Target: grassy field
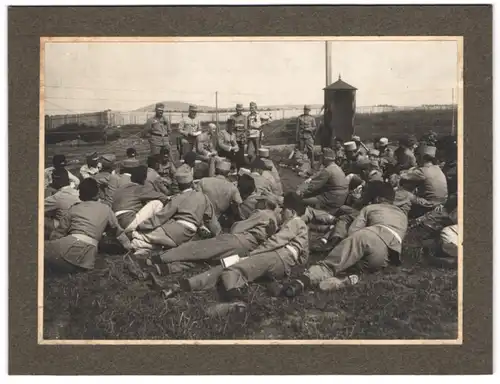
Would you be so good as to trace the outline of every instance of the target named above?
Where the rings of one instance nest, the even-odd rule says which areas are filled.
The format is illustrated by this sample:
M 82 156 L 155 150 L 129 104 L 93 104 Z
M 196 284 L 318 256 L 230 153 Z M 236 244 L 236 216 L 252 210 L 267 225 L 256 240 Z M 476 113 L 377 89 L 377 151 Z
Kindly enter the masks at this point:
M 102 247 L 94 272 L 72 276 L 46 276 L 44 284 L 44 337 L 48 339 L 277 339 L 455 339 L 457 335 L 457 271 L 430 267 L 427 262 L 426 252 L 421 246 L 418 233 L 410 233 L 405 241 L 402 267 L 391 267 L 375 274 L 364 275 L 358 285 L 333 293 L 310 292 L 293 299 L 272 296 L 265 284 L 254 284 L 249 287 L 249 306 L 247 312 L 222 318 L 210 318 L 204 311 L 218 300 L 215 292 L 186 293 L 166 301 L 144 283 L 132 279 L 123 268 L 122 256 L 110 247 Z M 279 169 L 285 191 L 295 189 L 301 179 L 288 169 Z M 91 148 L 99 151 L 101 146 L 77 148 L 57 148 L 76 158 Z M 323 258 L 324 254 L 313 253 L 310 262 Z M 168 276 L 167 281 L 174 282 L 180 276 Z M 194 274 L 206 268 L 201 266 L 189 274 Z M 55 152 L 51 146 L 46 153 Z

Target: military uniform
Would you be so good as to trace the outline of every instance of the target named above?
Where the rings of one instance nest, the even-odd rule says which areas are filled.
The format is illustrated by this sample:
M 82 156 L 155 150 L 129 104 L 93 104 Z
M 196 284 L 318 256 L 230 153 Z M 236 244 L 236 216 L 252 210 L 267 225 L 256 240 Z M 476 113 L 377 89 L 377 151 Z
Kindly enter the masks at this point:
M 220 129 L 217 138 L 217 148 L 219 156 L 226 158 L 232 162 L 236 162 L 236 152 L 232 151 L 232 147 L 236 147 L 238 145 L 236 140 L 236 136 L 234 132 L 230 133 L 225 129 Z
M 158 212 L 163 208 L 163 204 L 168 200 L 164 194 L 154 190 L 150 184 L 141 185 L 136 183 L 131 182 L 124 185 L 114 193 L 112 207 L 122 228 L 127 232 L 133 231 L 138 225 Z
M 305 264 L 309 256 L 309 251 L 308 228 L 305 222 L 297 215 L 284 222 L 279 231 L 250 253 L 247 258 L 223 270 L 220 276 L 220 280 L 226 291 L 241 288 L 261 277 L 270 277 L 278 279 L 282 278 L 290 274 L 292 267 Z
M 114 214 L 108 206 L 99 202 L 93 201 L 86 201 L 74 204 L 68 209 L 67 214 L 62 217 L 58 227 L 51 235 L 51 240 L 45 243 L 44 254 L 45 263 L 49 268 L 53 267 L 68 272 L 74 272 L 90 270 L 94 268 L 95 261 L 98 251 L 98 244 L 105 230 L 113 229 L 120 233 L 121 228 Z
M 164 116 L 159 117 L 153 116 L 146 121 L 144 132 L 150 135 L 149 141 L 151 153 L 151 155 L 155 155 L 159 154 L 162 147 L 167 147 L 170 151 L 171 147 L 170 138 L 171 128 L 168 119 Z
M 235 135 L 236 141 L 239 148 L 238 152 L 235 155 L 235 160 L 238 167 L 242 166 L 246 163 L 245 158 L 245 146 L 247 142 L 247 134 L 248 136 L 247 127 L 247 117 L 241 113 L 237 113 L 230 116 L 228 123 L 233 127 L 233 131 Z
M 222 214 L 227 211 L 231 204 L 236 204 L 236 207 L 243 202 L 237 187 L 223 176 L 221 175 L 217 175 L 219 176 L 203 178 L 198 184 L 195 189 L 204 193 L 209 199 L 213 205 L 216 216 L 218 217 Z
M 247 220 L 236 222 L 231 228 L 230 233 L 220 235 L 211 239 L 188 242 L 174 249 L 168 250 L 160 254 L 159 258 L 162 263 L 169 263 L 169 272 L 181 270 L 181 264 L 185 269 L 189 264 L 185 262 L 195 261 L 221 259 L 235 254 L 243 257 L 263 243 L 270 236 L 274 234 L 277 228 L 277 219 L 275 213 L 269 210 L 256 210 Z M 214 286 L 223 270 L 223 267 L 215 267 L 204 273 L 195 276 L 188 280 L 192 290 L 203 290 L 211 288 Z
M 45 220 L 44 224 L 45 230 L 45 236 L 48 237 L 52 231 L 58 227 L 61 219 L 67 212 L 69 208 L 80 201 L 79 196 L 79 191 L 70 186 L 66 186 L 61 188 L 53 195 L 46 197 L 44 201 L 44 206 Z
M 316 128 L 316 121 L 314 117 L 310 115 L 306 114 L 301 114 L 297 119 L 296 135 L 296 139 L 300 151 L 306 153 L 311 160 L 314 147 L 314 140 Z
M 333 214 L 335 211 L 345 203 L 349 191 L 348 189 L 349 185 L 344 172 L 334 163 L 332 163 L 317 173 L 311 180 L 299 187 L 300 190 L 303 190 L 302 196 L 304 197 L 304 202 L 308 205 L 317 206 L 328 211 Z
M 394 157 L 396 165 L 395 173 L 398 173 L 404 170 L 408 170 L 409 169 L 417 166 L 416 158 L 414 152 L 408 148 L 398 147 L 394 152 Z
M 247 152 L 250 159 L 252 159 L 256 156 L 260 147 L 262 121 L 259 113 L 256 111 L 249 114 L 247 118 L 248 134 L 248 145 Z
M 213 235 L 218 235 L 220 232 L 220 227 L 213 206 L 207 196 L 200 192 L 188 188 L 172 198 L 172 199 L 164 208 L 149 219 L 141 223 L 133 233 L 131 245 L 135 249 L 174 248 L 192 239 L 202 225 L 206 225 Z M 187 180 L 192 180 L 192 176 L 188 174 L 181 174 Z M 179 184 L 182 181 L 179 179 L 179 172 L 177 176 Z
M 273 190 L 275 194 L 279 196 L 283 195 L 283 190 L 281 181 L 279 173 L 273 161 L 269 157 L 269 150 L 266 148 L 259 148 L 259 155 L 261 159 L 262 159 L 266 166 L 270 168 L 270 171 L 264 171 L 266 172 L 270 172 L 274 180 Z
M 131 175 L 127 173 L 121 174 L 111 174 L 106 184 L 103 188 L 103 195 L 102 199 L 105 204 L 112 206 L 114 194 L 119 189 L 124 185 L 130 183 L 130 179 Z
M 348 237 L 341 241 L 329 254 L 324 260 L 310 267 L 306 273 L 313 285 L 317 285 L 322 281 L 335 276 L 344 272 L 349 268 L 355 266 L 362 270 L 375 270 L 386 267 L 389 263 L 400 264 L 400 255 L 402 247 L 402 242 L 406 234 L 408 223 L 407 217 L 404 212 L 392 204 L 384 203 L 380 204 L 371 204 L 361 209 L 359 213 L 350 226 L 348 232 Z
M 198 117 L 190 117 L 189 115 L 182 118 L 179 124 L 179 132 L 182 136 L 180 144 L 180 149 L 181 157 L 185 154 L 196 149 L 196 141 L 197 135 L 201 134 L 201 125 L 200 121 Z M 192 109 L 192 107 L 189 108 L 194 111 L 197 109 Z

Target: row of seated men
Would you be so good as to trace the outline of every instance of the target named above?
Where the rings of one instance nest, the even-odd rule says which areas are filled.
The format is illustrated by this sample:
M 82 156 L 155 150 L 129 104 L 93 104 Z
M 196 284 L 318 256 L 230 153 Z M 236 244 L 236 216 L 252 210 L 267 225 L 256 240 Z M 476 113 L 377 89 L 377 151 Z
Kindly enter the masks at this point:
M 281 291 L 290 297 L 310 286 L 317 286 L 321 289 L 335 289 L 358 281 L 358 275 L 349 273 L 352 268 L 367 270 L 383 268 L 390 263 L 398 264 L 402 245 L 408 226 L 408 213 L 426 211 L 428 215 L 443 207 L 439 212 L 457 212 L 448 196 L 446 178 L 436 163 L 436 148 L 423 144 L 417 151 L 418 167 L 391 176 L 389 181 L 372 173 L 371 162 L 358 161 L 356 173 L 346 174 L 336 163 L 333 151 L 324 149 L 322 170 L 283 197 L 262 185 L 267 185 L 264 172 L 272 173 L 261 157 L 253 161 L 249 171 L 240 168 L 236 185 L 227 179 L 231 165 L 222 159 L 216 163 L 216 177 L 208 177 L 193 185 L 193 161 L 186 154 L 184 163 L 174 174 L 177 191 L 161 192 L 147 177 L 158 165 L 150 158 L 147 166 L 124 167 L 120 173 L 131 179 L 112 193 L 112 201 L 101 202 L 98 178 L 86 178 L 80 183 L 77 202 L 62 213 L 45 246 L 45 257 L 47 266 L 72 272 L 92 269 L 97 255 L 97 245 L 104 232 L 109 236 L 115 234 L 125 249 L 131 249 L 126 258 L 127 265 L 138 277 L 148 277 L 161 287 L 158 276 L 185 271 L 201 260 L 215 262 L 215 266 L 205 273 L 186 279 L 164 291 L 167 296 L 186 290 L 190 291 L 218 287 L 226 309 L 243 306 L 242 297 L 247 284 L 263 276 L 280 279 L 289 274 L 292 267 L 306 265 L 309 254 L 309 229 L 316 225 L 326 235 L 322 238 L 331 248 L 324 260 L 308 268 L 301 278 L 283 286 Z M 68 173 L 60 168 L 52 170 L 53 187 L 60 187 L 53 197 L 71 188 Z M 442 237 L 442 251 L 456 257 L 456 239 L 449 235 L 448 242 Z M 225 216 L 232 218 L 229 233 L 222 233 L 219 219 Z M 261 155 L 265 160 L 270 154 L 262 149 Z M 204 237 L 211 238 L 192 241 Z

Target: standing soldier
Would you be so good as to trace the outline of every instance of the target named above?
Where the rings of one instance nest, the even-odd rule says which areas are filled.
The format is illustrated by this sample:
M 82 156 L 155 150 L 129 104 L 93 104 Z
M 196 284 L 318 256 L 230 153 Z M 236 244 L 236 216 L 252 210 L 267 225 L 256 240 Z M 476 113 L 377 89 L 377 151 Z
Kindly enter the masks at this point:
M 183 117 L 179 124 L 179 131 L 182 136 L 180 139 L 180 157 L 182 158 L 183 155 L 194 150 L 195 146 L 196 137 L 201 133 L 201 125 L 199 120 L 197 117 L 197 107 L 194 105 L 190 105 L 188 115 L 187 117 Z
M 232 127 L 232 131 L 235 133 L 237 142 L 239 149 L 235 157 L 236 164 L 238 168 L 242 166 L 246 163 L 245 158 L 245 147 L 247 140 L 247 118 L 242 114 L 243 108 L 243 104 L 236 104 L 236 113 L 230 116 L 228 121 L 228 125 Z
M 248 137 L 248 146 L 247 150 L 250 163 L 257 155 L 258 151 L 260 147 L 260 142 L 262 134 L 261 128 L 262 124 L 262 120 L 260 115 L 257 110 L 257 106 L 255 102 L 251 102 L 249 108 L 250 106 L 250 113 L 247 118 L 247 125 L 249 130 Z
M 170 135 L 171 129 L 169 121 L 165 118 L 164 114 L 164 104 L 160 103 L 157 103 L 155 109 L 155 116 L 151 118 L 146 122 L 145 127 L 141 136 L 150 135 L 149 140 L 151 151 L 151 155 L 155 155 L 159 154 L 162 147 L 166 147 L 170 150 L 170 141 L 169 137 Z
M 307 154 L 312 164 L 312 157 L 314 146 L 314 141 L 316 129 L 316 122 L 314 117 L 310 115 L 310 106 L 304 104 L 304 114 L 300 115 L 297 120 L 296 135 L 296 139 L 299 151 L 307 153 Z

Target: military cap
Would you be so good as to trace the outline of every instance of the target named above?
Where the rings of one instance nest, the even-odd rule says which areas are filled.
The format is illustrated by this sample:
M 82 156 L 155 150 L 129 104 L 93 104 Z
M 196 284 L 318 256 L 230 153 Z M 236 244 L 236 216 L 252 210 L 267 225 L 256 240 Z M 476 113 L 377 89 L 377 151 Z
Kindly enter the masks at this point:
M 256 103 L 252 101 L 251 103 L 250 101 L 250 107 L 257 107 L 257 104 Z
M 311 108 L 310 105 L 304 105 L 303 109 L 305 110 L 309 110 L 310 112 Z
M 323 151 L 323 155 L 324 159 L 331 160 L 335 160 L 335 155 L 332 149 L 328 148 L 324 148 Z
M 155 109 L 158 110 L 164 110 L 164 104 L 162 103 L 158 103 L 155 105 Z
M 189 110 L 192 111 L 197 111 L 197 109 L 198 109 L 196 105 L 189 105 Z
M 389 142 L 387 138 L 383 137 L 379 139 L 379 144 L 384 146 L 388 145 Z
M 360 136 L 354 135 L 353 134 L 352 139 L 354 142 L 360 142 L 361 140 Z
M 175 177 L 178 183 L 181 184 L 188 184 L 192 182 L 193 182 L 193 177 L 192 173 L 188 172 L 177 172 L 175 175 Z
M 231 168 L 231 163 L 226 161 L 220 161 L 216 163 L 216 169 L 223 171 L 229 171 Z
M 240 176 L 242 176 L 244 174 L 249 174 L 252 172 L 249 169 L 245 168 L 240 168 L 238 174 Z
M 139 166 L 140 165 L 139 160 L 138 160 L 134 158 L 131 158 L 123 160 L 122 164 L 124 168 L 134 168 Z
M 267 148 L 259 148 L 258 153 L 260 157 L 267 158 L 269 157 L 269 149 Z
M 209 123 L 208 126 L 208 128 L 213 129 L 211 130 L 216 129 L 216 124 L 212 123 Z
M 242 110 L 243 108 L 243 104 L 239 103 L 237 105 L 236 103 L 236 107 L 237 111 L 238 109 Z
M 86 155 L 87 159 L 98 160 L 99 158 L 98 153 L 96 152 L 91 152 L 93 153 L 89 153 Z
M 424 145 L 423 145 L 419 147 L 419 153 L 422 155 L 426 155 L 434 158 L 436 155 L 436 147 Z
M 380 151 L 379 151 L 375 149 L 370 149 L 368 153 L 371 156 L 380 156 Z
M 353 151 L 357 150 L 357 147 L 355 142 L 354 141 L 344 142 L 344 149 L 347 151 Z

